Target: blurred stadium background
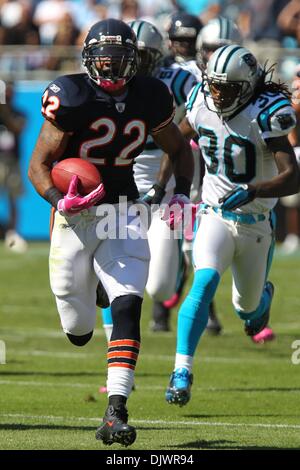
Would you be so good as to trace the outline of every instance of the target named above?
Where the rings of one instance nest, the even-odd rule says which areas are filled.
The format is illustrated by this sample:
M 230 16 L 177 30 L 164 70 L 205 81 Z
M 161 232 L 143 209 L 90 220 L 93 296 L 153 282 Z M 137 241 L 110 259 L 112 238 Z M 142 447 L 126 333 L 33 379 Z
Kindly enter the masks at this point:
M 129 21 L 135 18 L 142 18 L 154 22 L 162 32 L 170 14 L 179 9 L 199 16 L 204 24 L 215 16 L 221 14 L 235 20 L 239 25 L 244 37 L 244 42 L 259 58 L 260 62 L 278 63 L 276 78 L 286 81 L 291 85 L 295 74 L 296 67 L 300 62 L 299 45 L 300 37 L 299 2 L 284 0 L 248 0 L 244 1 L 234 0 L 84 0 L 22 0 L 18 1 L 0 0 L 0 80 L 14 83 L 14 105 L 26 116 L 26 124 L 20 136 L 20 147 L 19 158 L 23 180 L 24 192 L 17 202 L 18 210 L 17 231 L 27 240 L 48 240 L 48 204 L 36 195 L 27 178 L 28 164 L 34 144 L 42 122 L 40 111 L 42 94 L 45 86 L 59 75 L 81 71 L 81 54 L 82 40 L 91 24 L 105 17 L 114 17 Z M 9 213 L 5 191 L 0 186 L 0 237 L 3 238 Z M 285 212 L 280 202 L 277 207 L 278 218 L 277 239 L 282 242 L 286 235 Z
M 245 43 L 261 61 L 277 62 L 276 78 L 292 83 L 300 60 L 300 2 L 295 0 L 108 0 L 0 0 L 0 80 L 14 83 L 14 105 L 25 117 L 26 123 L 21 134 L 19 155 L 24 191 L 17 201 L 18 209 L 17 231 L 30 245 L 25 255 L 17 255 L 0 246 L 0 269 L 1 323 L 0 336 L 7 344 L 7 365 L 0 369 L 1 398 L 0 448 L 100 448 L 90 435 L 96 424 L 96 416 L 101 416 L 105 400 L 98 392 L 98 387 L 104 382 L 106 341 L 100 327 L 84 353 L 73 350 L 60 331 L 58 317 L 48 284 L 47 261 L 48 244 L 36 241 L 48 242 L 49 205 L 37 195 L 27 179 L 27 169 L 32 150 L 42 122 L 40 111 L 42 93 L 48 82 L 63 74 L 80 71 L 82 39 L 91 24 L 105 17 L 121 18 L 125 21 L 141 18 L 151 21 L 162 31 L 169 15 L 178 9 L 197 15 L 205 23 L 214 16 L 222 14 L 236 21 L 241 28 Z M 230 280 L 227 274 L 216 299 L 226 331 L 218 340 L 205 337 L 201 351 L 201 368 L 190 407 L 183 411 L 165 406 L 163 394 L 172 365 L 175 348 L 176 314 L 172 319 L 172 332 L 154 335 L 146 332 L 137 377 L 137 392 L 130 404 L 142 435 L 135 447 L 148 449 L 299 448 L 299 395 L 300 391 L 299 370 L 290 361 L 292 341 L 299 339 L 300 324 L 296 321 L 300 308 L 297 286 L 299 282 L 300 243 L 298 238 L 288 258 L 277 248 L 272 273 L 277 287 L 271 321 L 279 341 L 265 345 L 264 351 L 243 335 L 240 323 L 230 312 Z M 4 239 L 9 215 L 7 193 L 0 186 L 0 239 Z M 279 202 L 276 209 L 278 217 L 277 240 L 281 243 L 287 235 L 286 210 Z M 142 331 L 148 331 L 151 304 L 146 297 Z M 171 434 L 156 431 L 170 428 L 174 429 Z M 16 431 L 25 431 L 16 440 Z M 253 369 L 257 377 L 253 385 Z M 298 235 L 300 229 L 298 207 Z

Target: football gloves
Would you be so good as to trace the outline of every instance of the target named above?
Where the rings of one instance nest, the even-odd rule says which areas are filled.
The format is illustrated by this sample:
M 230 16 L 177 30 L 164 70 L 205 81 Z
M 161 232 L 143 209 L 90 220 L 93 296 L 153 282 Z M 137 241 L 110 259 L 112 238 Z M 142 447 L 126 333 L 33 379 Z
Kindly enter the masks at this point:
M 97 202 L 104 198 L 105 194 L 103 183 L 100 183 L 98 187 L 91 192 L 85 196 L 81 196 L 78 191 L 78 184 L 79 180 L 78 176 L 73 175 L 69 186 L 68 193 L 64 197 L 58 201 L 57 206 L 58 211 L 64 216 L 72 216 L 80 212 L 93 206 Z
M 192 204 L 190 200 L 186 195 L 182 194 L 174 194 L 164 210 L 162 214 L 161 219 L 165 221 L 172 231 L 179 228 L 183 228 L 188 225 L 190 220 L 192 216 Z
M 221 204 L 220 208 L 223 210 L 234 210 L 252 201 L 256 196 L 256 189 L 247 185 L 240 185 L 230 191 L 221 198 L 219 199 L 219 203 Z
M 151 187 L 151 189 L 143 196 L 142 200 L 148 204 L 150 205 L 155 204 L 160 204 L 166 193 L 165 189 L 157 183 Z

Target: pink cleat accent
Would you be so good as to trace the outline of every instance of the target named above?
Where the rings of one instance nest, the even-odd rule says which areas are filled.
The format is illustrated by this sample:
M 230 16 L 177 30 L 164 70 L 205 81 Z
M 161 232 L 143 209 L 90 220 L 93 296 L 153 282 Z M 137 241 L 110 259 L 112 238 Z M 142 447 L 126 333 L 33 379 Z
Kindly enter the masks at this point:
M 164 307 L 171 309 L 175 307 L 178 303 L 180 299 L 181 293 L 176 292 L 176 293 L 172 295 L 169 299 L 163 302 Z
M 252 341 L 257 344 L 263 344 L 266 342 L 274 340 L 276 336 L 275 335 L 272 329 L 268 327 L 266 327 L 260 332 L 256 335 L 252 337 Z
M 98 392 L 102 394 L 103 393 L 107 393 L 107 387 L 105 386 L 100 386 L 98 390 Z M 132 391 L 135 391 L 135 384 L 133 384 L 132 389 Z

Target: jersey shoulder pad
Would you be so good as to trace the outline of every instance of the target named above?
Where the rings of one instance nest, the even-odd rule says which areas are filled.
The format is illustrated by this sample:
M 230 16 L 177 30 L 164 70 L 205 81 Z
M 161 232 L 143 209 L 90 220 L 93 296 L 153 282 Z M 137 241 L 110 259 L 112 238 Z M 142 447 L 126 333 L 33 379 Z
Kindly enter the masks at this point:
M 42 112 L 43 116 L 54 124 L 66 131 L 73 131 L 76 126 L 76 121 L 74 118 L 74 110 L 90 100 L 94 93 L 87 80 L 86 74 L 82 73 L 83 74 L 65 75 L 59 77 L 49 84 L 44 93 L 42 99 Z
M 144 100 L 145 110 L 145 114 L 148 116 L 151 133 L 159 132 L 164 127 L 168 125 L 173 120 L 174 112 L 173 97 L 166 84 L 154 77 L 137 77 L 133 85 L 135 84 L 134 94 L 136 98 L 138 94 L 142 95 L 140 98 Z
M 134 88 L 134 95 L 136 96 L 140 95 L 143 100 L 147 102 L 148 105 L 157 105 L 160 101 L 161 98 L 167 97 L 167 99 L 170 99 L 171 94 L 167 85 L 156 77 L 137 76 L 134 80 L 132 84 Z
M 296 126 L 296 117 L 295 112 L 288 97 L 281 93 L 262 92 L 253 104 L 252 113 L 252 120 L 257 121 L 261 133 L 264 138 L 278 137 L 282 135 L 286 135 Z
M 82 73 L 80 74 L 66 75 L 58 77 L 58 78 L 49 84 L 46 90 L 49 96 L 57 96 L 60 102 L 61 106 L 73 108 L 79 106 L 85 102 L 89 99 L 93 92 L 92 88 L 88 83 L 86 79 L 86 74 Z
M 154 77 L 158 79 L 163 81 L 167 81 L 173 78 L 177 71 L 178 70 L 170 66 L 161 66 L 155 70 Z
M 193 74 L 188 71 L 181 68 L 161 67 L 157 74 L 157 78 L 164 82 L 168 87 L 172 93 L 175 101 L 176 105 L 179 106 L 185 102 L 188 94 L 192 87 L 196 84 L 196 80 Z

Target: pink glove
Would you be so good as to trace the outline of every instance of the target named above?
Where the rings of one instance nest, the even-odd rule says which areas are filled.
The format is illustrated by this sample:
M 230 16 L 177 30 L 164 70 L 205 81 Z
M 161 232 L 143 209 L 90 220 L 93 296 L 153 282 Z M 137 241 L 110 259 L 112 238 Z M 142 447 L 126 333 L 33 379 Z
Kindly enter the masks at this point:
M 77 214 L 83 210 L 89 208 L 102 199 L 103 199 L 106 193 L 102 182 L 98 187 L 91 192 L 85 196 L 81 196 L 78 192 L 78 184 L 79 180 L 78 176 L 73 175 L 66 196 L 58 201 L 57 208 L 60 213 L 65 216 L 71 216 Z
M 188 224 L 184 224 L 185 226 L 184 233 L 184 237 L 188 242 L 193 240 L 194 234 L 194 226 L 196 218 L 197 211 L 198 205 L 196 204 L 191 204 L 191 219 L 190 219 Z
M 192 150 L 199 151 L 199 146 L 192 138 L 190 141 L 190 145 L 192 149 Z
M 165 221 L 172 231 L 173 230 L 179 228 L 188 224 L 190 219 L 192 215 L 192 206 L 191 202 L 189 198 L 183 194 L 175 194 L 171 199 L 168 204 L 166 208 L 163 212 L 161 219 Z

